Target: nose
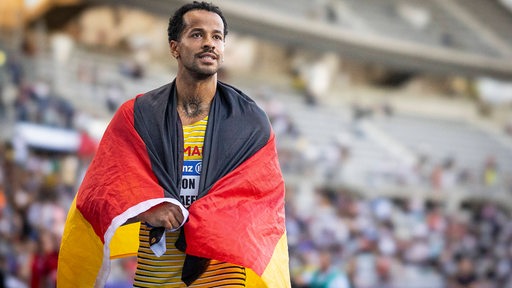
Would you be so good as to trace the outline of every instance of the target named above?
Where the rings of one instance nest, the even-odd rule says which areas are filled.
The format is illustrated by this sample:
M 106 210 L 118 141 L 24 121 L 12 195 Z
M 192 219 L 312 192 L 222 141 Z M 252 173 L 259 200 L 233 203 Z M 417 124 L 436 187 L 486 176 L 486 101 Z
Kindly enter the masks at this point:
M 204 50 L 213 50 L 215 49 L 215 45 L 213 39 L 212 41 L 211 37 L 205 37 L 203 41 L 203 45 L 202 46 Z

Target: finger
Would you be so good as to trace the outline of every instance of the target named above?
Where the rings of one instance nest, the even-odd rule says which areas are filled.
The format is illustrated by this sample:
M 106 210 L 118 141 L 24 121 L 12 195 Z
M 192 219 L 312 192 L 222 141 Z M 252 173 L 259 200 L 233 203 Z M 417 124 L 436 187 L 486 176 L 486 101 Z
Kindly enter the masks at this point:
M 173 214 L 176 220 L 179 221 L 180 225 L 183 222 L 184 218 L 183 214 L 180 208 L 179 207 L 175 207 L 174 211 L 173 211 L 174 213 Z
M 181 221 L 179 221 L 174 217 L 170 217 L 170 220 L 169 218 L 171 225 L 172 223 L 172 227 L 175 229 L 179 227 L 180 227 L 181 223 Z
M 162 221 L 162 227 L 163 227 L 170 230 L 174 229 L 174 227 L 178 227 L 179 226 L 175 226 L 172 221 L 168 220 L 166 221 Z
M 184 219 L 183 214 L 180 207 L 176 205 L 171 205 L 173 206 L 169 206 L 168 209 L 169 214 L 172 214 L 175 219 L 181 223 L 183 220 Z

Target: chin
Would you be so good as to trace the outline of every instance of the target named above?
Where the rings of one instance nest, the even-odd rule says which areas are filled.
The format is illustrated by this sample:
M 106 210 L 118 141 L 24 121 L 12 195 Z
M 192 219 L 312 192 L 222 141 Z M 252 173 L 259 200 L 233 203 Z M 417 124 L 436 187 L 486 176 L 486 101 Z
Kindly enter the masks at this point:
M 198 71 L 197 70 L 198 74 L 201 74 L 208 77 L 208 76 L 212 76 L 216 74 L 217 74 L 218 70 L 217 68 L 213 69 L 200 69 L 202 70 Z
M 209 77 L 211 77 L 217 74 L 218 70 L 219 70 L 217 65 L 213 66 L 213 65 L 209 67 L 207 66 L 193 66 L 188 69 L 187 70 L 197 78 L 200 79 L 205 79 Z
M 203 71 L 195 73 L 197 79 L 201 79 L 202 80 L 207 79 L 216 75 L 217 73 L 217 71 L 212 72 L 208 72 Z

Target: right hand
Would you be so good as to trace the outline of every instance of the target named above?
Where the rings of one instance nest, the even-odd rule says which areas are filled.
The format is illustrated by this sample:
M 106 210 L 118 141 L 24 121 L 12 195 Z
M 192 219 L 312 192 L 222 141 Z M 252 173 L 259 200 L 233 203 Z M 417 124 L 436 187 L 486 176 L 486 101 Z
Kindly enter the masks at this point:
M 178 205 L 168 202 L 164 202 L 159 204 L 140 214 L 138 218 L 141 222 L 145 222 L 150 225 L 154 227 L 163 227 L 167 229 L 175 229 L 179 227 L 182 223 L 184 219 L 181 209 Z

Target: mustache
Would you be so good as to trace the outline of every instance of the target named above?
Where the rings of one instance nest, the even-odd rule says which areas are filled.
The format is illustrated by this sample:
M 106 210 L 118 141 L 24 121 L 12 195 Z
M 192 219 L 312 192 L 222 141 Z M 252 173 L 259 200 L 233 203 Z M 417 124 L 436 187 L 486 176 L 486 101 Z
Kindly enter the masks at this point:
M 213 48 L 204 48 L 206 49 L 202 49 L 204 50 L 200 52 L 195 55 L 199 57 L 206 53 L 212 54 L 215 55 L 216 58 L 219 58 L 219 54 L 215 52 Z

